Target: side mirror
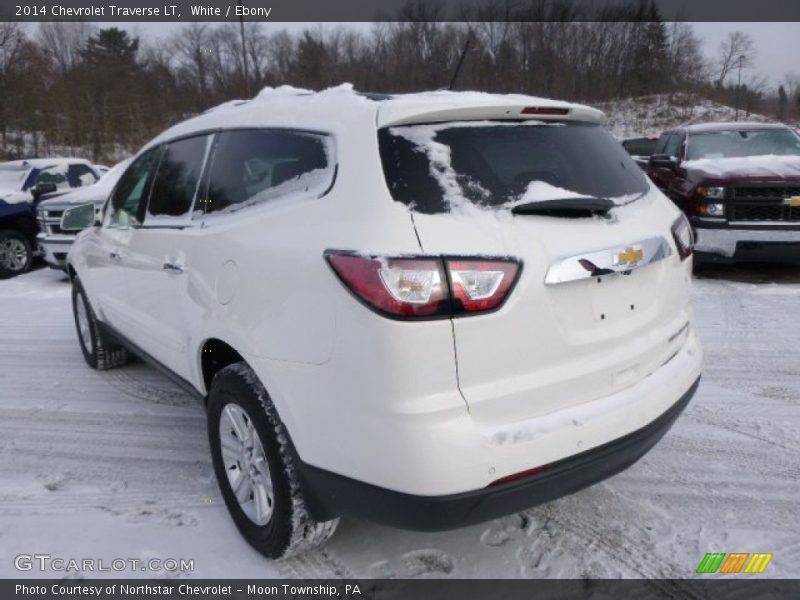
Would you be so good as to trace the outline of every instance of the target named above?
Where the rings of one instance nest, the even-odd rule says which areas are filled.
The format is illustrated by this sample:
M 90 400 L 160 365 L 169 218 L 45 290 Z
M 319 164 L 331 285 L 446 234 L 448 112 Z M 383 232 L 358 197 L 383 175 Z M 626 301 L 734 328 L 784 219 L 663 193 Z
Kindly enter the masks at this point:
M 79 231 L 95 225 L 95 208 L 94 204 L 86 204 L 65 210 L 61 219 L 61 229 L 64 231 Z
M 654 169 L 662 168 L 671 170 L 673 171 L 677 169 L 678 165 L 677 159 L 665 154 L 652 155 L 648 162 L 649 166 Z
M 51 193 L 56 191 L 57 187 L 55 183 L 40 183 L 33 188 L 32 191 L 34 198 L 38 198 L 43 195 Z

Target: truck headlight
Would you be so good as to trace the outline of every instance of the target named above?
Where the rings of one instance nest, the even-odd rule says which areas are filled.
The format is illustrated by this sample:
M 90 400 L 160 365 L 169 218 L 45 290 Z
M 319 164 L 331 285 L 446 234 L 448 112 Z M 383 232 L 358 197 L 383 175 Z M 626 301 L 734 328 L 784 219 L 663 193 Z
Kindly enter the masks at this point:
M 701 198 L 708 199 L 724 199 L 725 195 L 725 187 L 719 186 L 698 186 L 696 192 L 697 196 Z
M 698 203 L 696 207 L 696 213 L 701 216 L 710 217 L 723 218 L 725 213 L 724 208 L 724 204 L 720 203 Z

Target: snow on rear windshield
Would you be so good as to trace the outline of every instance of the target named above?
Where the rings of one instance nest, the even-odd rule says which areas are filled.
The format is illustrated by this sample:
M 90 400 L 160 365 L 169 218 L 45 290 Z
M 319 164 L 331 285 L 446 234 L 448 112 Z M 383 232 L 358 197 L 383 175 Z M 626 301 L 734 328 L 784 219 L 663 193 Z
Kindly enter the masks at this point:
M 572 197 L 630 198 L 648 192 L 649 186 L 643 173 L 620 144 L 600 126 L 582 123 L 500 122 L 483 121 L 389 127 L 379 131 L 379 141 L 384 173 L 393 198 L 422 213 L 434 214 L 471 206 L 486 208 L 508 208 L 521 202 L 540 201 Z

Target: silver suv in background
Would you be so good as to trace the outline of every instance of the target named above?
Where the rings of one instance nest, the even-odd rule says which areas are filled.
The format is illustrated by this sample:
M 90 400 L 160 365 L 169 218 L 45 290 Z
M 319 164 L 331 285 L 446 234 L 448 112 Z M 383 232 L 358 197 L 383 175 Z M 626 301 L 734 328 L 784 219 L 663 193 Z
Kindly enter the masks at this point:
M 95 205 L 95 213 L 99 216 L 108 197 L 130 161 L 126 160 L 119 163 L 111 169 L 95 184 L 43 202 L 38 207 L 37 216 L 40 232 L 37 236 L 37 242 L 43 252 L 45 260 L 52 269 L 66 269 L 66 255 L 80 230 L 64 229 L 62 225 L 62 218 L 64 211 L 70 208 L 91 203 Z

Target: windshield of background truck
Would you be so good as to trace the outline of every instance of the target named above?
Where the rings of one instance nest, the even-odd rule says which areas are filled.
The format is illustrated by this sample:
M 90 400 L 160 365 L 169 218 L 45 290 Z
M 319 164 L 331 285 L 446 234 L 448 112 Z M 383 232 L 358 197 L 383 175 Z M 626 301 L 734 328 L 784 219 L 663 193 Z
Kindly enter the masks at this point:
M 687 160 L 727 158 L 770 155 L 800 156 L 800 137 L 788 129 L 781 130 L 723 131 L 719 132 L 690 134 L 688 139 L 686 156 Z

